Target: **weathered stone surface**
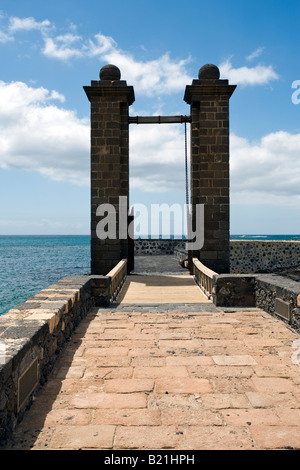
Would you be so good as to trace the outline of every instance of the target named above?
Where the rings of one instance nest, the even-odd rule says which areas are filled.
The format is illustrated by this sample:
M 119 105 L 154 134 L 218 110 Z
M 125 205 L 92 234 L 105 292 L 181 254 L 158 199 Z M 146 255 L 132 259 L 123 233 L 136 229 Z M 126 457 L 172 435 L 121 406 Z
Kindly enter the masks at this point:
M 7 314 L 0 317 L 0 340 L 1 344 L 0 367 L 0 388 L 1 392 L 0 399 L 1 406 L 0 417 L 0 441 L 7 438 L 15 427 L 19 419 L 23 416 L 25 408 L 31 403 L 35 392 L 46 382 L 49 374 L 58 356 L 71 336 L 73 331 L 82 319 L 95 304 L 89 276 L 69 276 L 58 281 L 8 312 Z M 37 360 L 38 367 L 37 377 L 22 403 L 18 402 L 20 394 L 19 380 L 23 375 Z
M 218 273 L 229 273 L 230 269 L 229 260 L 229 100 L 236 86 L 228 85 L 228 80 L 219 80 L 219 69 L 211 64 L 206 64 L 199 70 L 199 80 L 193 80 L 192 85 L 186 87 L 184 99 L 191 107 L 191 200 L 192 209 L 193 231 L 196 226 L 196 205 L 202 204 L 204 208 L 203 246 L 194 250 L 192 257 L 196 257 L 209 268 Z
M 129 312 L 120 305 L 116 308 L 94 308 L 82 322 L 57 363 L 47 383 L 40 392 L 14 434 L 14 441 L 8 444 L 4 449 L 113 449 L 187 449 L 230 450 L 299 448 L 300 398 L 299 365 L 292 363 L 293 341 L 300 336 L 279 320 L 256 308 L 229 310 L 215 307 L 208 312 L 170 311 L 163 306 L 155 312 L 149 307 L 140 312 L 133 309 Z M 201 353 L 178 346 L 178 339 L 169 337 L 167 350 L 163 337 L 159 337 L 159 331 L 172 333 L 176 328 L 192 337 L 202 331 L 212 334 L 203 340 Z M 118 336 L 108 340 L 102 340 L 103 331 L 117 329 L 125 335 L 137 332 L 132 344 L 120 349 Z M 156 339 L 152 348 L 145 348 L 143 344 L 151 329 Z M 232 339 L 222 337 L 222 328 L 232 331 Z M 98 346 L 91 348 L 91 337 Z M 235 344 L 239 347 L 230 353 Z
M 128 197 L 125 209 L 125 217 L 127 217 L 129 206 L 129 107 L 134 101 L 134 92 L 132 87 L 122 80 L 120 70 L 111 63 L 101 68 L 100 75 L 100 81 L 92 81 L 90 87 L 83 87 L 91 104 L 91 150 L 90 155 L 91 167 L 91 273 L 105 275 L 123 258 L 128 258 L 128 241 L 126 234 L 124 240 L 117 235 L 115 240 L 111 237 L 101 238 L 97 232 L 97 225 L 108 214 L 104 212 L 98 215 L 97 210 L 100 205 L 109 204 L 115 208 L 116 222 L 116 234 L 119 233 L 119 217 L 120 211 L 119 196 Z
M 214 302 L 219 306 L 225 306 L 229 307 L 231 306 L 240 307 L 238 306 L 247 307 L 253 307 L 256 305 L 255 292 L 255 277 L 252 275 L 224 275 L 214 276 L 215 287 Z

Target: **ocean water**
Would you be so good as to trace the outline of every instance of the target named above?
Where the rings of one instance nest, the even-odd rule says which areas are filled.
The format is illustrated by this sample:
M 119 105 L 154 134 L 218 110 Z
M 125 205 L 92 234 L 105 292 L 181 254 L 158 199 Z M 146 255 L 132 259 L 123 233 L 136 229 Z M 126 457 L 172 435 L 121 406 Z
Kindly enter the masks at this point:
M 10 309 L 34 295 L 44 288 L 67 275 L 86 274 L 90 272 L 90 236 L 0 236 L 0 315 L 5 314 Z
M 90 236 L 0 236 L 0 315 L 5 314 L 10 309 L 34 295 L 44 288 L 65 276 L 80 274 L 90 274 Z M 232 235 L 230 239 L 251 240 L 300 240 L 300 235 Z M 176 236 L 173 238 L 182 238 Z
M 234 235 L 230 236 L 230 239 L 235 240 L 260 240 L 265 241 L 263 240 L 270 241 L 300 241 L 300 235 Z

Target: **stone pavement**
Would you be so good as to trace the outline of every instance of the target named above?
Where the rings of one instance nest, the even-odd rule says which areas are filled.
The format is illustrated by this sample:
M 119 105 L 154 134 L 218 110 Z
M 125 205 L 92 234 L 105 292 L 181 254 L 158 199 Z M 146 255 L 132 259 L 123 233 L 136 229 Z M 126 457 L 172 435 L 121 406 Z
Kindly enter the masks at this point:
M 24 419 L 15 432 L 14 441 L 5 449 L 115 449 L 188 449 L 233 450 L 300 448 L 300 366 L 293 342 L 300 337 L 282 322 L 259 309 L 220 309 L 211 304 L 136 305 L 117 303 L 106 309 L 93 309 L 78 327 L 57 363 L 48 382 L 40 392 Z
M 294 341 L 300 341 L 299 335 L 285 324 L 259 309 L 217 308 L 205 297 L 185 270 L 178 269 L 178 261 L 170 257 L 147 257 L 136 257 L 134 276 L 129 276 L 116 302 L 108 308 L 95 308 L 82 320 L 55 366 L 48 381 L 35 400 L 14 434 L 13 441 L 3 450 L 32 449 L 96 449 L 129 450 L 133 449 L 228 450 L 300 448 L 300 346 Z
M 128 276 L 117 300 L 121 303 L 138 305 L 139 304 L 170 304 L 184 301 L 187 304 L 209 303 L 210 302 L 205 295 L 196 284 L 193 277 L 188 274 L 175 275 L 132 275 Z

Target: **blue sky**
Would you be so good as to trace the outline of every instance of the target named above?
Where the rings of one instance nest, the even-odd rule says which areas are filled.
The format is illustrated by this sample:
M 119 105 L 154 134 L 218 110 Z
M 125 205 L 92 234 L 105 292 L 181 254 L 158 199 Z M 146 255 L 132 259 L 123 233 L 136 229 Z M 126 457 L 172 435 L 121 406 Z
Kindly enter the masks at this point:
M 297 92 L 300 87 L 299 47 L 300 0 L 221 1 L 183 0 L 129 0 L 101 1 L 53 0 L 49 2 L 41 0 L 0 0 L 0 199 L 0 234 L 89 234 L 89 103 L 82 87 L 97 79 L 101 67 L 109 62 L 117 65 L 128 84 L 134 86 L 136 100 L 130 110 L 130 115 L 173 114 L 189 114 L 189 108 L 183 101 L 185 86 L 197 77 L 199 68 L 207 62 L 219 65 L 222 77 L 239 86 L 230 100 L 231 164 L 231 234 L 300 234 L 300 107 Z M 183 126 L 130 126 L 131 204 L 172 203 L 184 204 L 184 144 Z

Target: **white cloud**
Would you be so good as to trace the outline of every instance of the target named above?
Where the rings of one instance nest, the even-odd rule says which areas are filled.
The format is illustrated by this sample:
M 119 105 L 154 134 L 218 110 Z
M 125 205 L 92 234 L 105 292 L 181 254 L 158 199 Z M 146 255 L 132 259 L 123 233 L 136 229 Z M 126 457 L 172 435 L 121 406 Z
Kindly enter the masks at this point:
M 90 139 L 90 119 L 79 119 L 73 111 L 57 107 L 53 100 L 58 99 L 63 103 L 64 97 L 56 91 L 50 91 L 44 88 L 33 88 L 22 82 L 0 83 L 0 101 L 2 105 L 0 109 L 0 167 L 36 171 L 56 181 L 67 182 L 77 185 L 89 185 Z M 300 205 L 300 135 L 279 131 L 267 135 L 258 141 L 252 142 L 242 137 L 231 135 L 231 188 L 232 202 L 236 204 L 257 204 Z M 171 190 L 185 191 L 184 142 L 183 125 L 132 125 L 130 127 L 130 166 L 131 188 L 138 188 L 145 192 L 163 192 Z
M 54 28 L 49 20 L 40 21 L 42 22 L 37 21 L 32 17 L 21 18 L 17 17 L 9 17 L 7 21 L 5 26 L 0 31 L 0 43 L 5 43 L 9 41 L 14 41 L 16 33 L 23 31 L 27 32 L 35 30 L 40 32 L 42 35 L 47 34 Z M 6 17 L 3 15 L 0 19 L 6 20 Z
M 246 58 L 247 61 L 251 61 L 256 58 L 260 56 L 263 52 L 264 51 L 264 47 L 260 47 L 258 48 L 249 55 Z
M 93 57 L 98 56 L 98 57 L 106 54 L 110 54 L 114 52 L 117 52 L 118 50 L 117 44 L 112 37 L 103 35 L 99 33 L 94 36 L 95 40 L 89 39 L 86 46 L 85 47 L 85 51 L 87 55 Z
M 87 185 L 89 181 L 89 142 L 90 134 L 88 120 L 79 119 L 73 111 L 59 108 L 54 104 L 52 100 L 64 101 L 64 97 L 59 93 L 42 88 L 33 88 L 21 82 L 14 82 L 10 83 L 0 82 L 0 101 L 2 105 L 0 109 L 0 168 L 16 168 L 26 170 L 37 171 L 57 181 L 64 181 L 79 185 Z
M 54 180 L 80 185 L 89 185 L 89 166 L 90 120 L 79 119 L 73 111 L 56 106 L 55 101 L 65 103 L 65 97 L 57 91 L 28 85 L 21 82 L 4 83 L 0 81 L 0 167 L 37 171 Z M 48 20 L 39 22 L 32 18 L 15 18 L 10 18 L 7 29 L 0 32 L 0 42 L 11 40 L 17 31 L 39 30 L 45 42 L 42 52 L 48 57 L 64 61 L 73 59 L 96 58 L 103 62 L 116 64 L 129 84 L 134 85 L 136 91 L 144 94 L 169 93 L 184 89 L 192 80 L 186 68 L 190 58 L 174 60 L 167 53 L 153 60 L 139 61 L 131 54 L 120 49 L 113 38 L 99 33 L 92 38 L 85 39 L 76 34 L 75 27 L 68 33 L 52 37 L 53 29 Z M 267 135 L 257 142 L 251 142 L 245 138 L 231 135 L 231 190 L 233 203 L 245 203 L 300 204 L 300 168 L 299 158 L 300 150 L 300 135 L 279 131 Z M 131 187 L 147 192 L 161 192 L 171 190 L 184 190 L 185 179 L 184 166 L 184 139 L 182 126 L 169 125 L 153 126 L 130 126 L 130 165 Z M 221 77 L 229 79 L 232 84 L 247 85 L 262 85 L 279 78 L 272 65 L 234 68 L 229 58 L 220 65 Z M 261 47 L 248 56 L 248 61 L 257 57 L 263 52 Z
M 90 120 L 79 119 L 74 112 L 67 109 L 58 108 L 52 100 L 57 99 L 63 103 L 64 97 L 56 91 L 50 91 L 41 87 L 37 88 L 31 87 L 22 82 L 5 83 L 0 81 L 0 101 L 2 105 L 0 109 L 0 167 L 37 171 L 53 180 L 72 183 L 78 185 L 89 185 L 90 139 Z M 173 189 L 184 189 L 184 138 L 182 125 L 163 125 L 159 126 L 151 125 L 140 126 L 130 125 L 130 171 L 132 188 L 141 188 L 144 192 L 154 191 L 163 192 Z
M 131 54 L 120 49 L 114 39 L 108 36 L 98 33 L 92 39 L 84 40 L 79 36 L 68 34 L 63 36 L 51 37 L 45 37 L 45 46 L 42 52 L 50 58 L 58 59 L 63 61 L 67 61 L 72 58 L 96 57 L 107 63 L 112 63 L 118 66 L 121 70 L 122 76 L 126 77 L 127 82 L 134 85 L 136 91 L 149 95 L 163 93 L 170 93 L 184 89 L 187 83 L 190 83 L 192 79 L 186 71 L 186 66 L 189 62 L 190 58 L 178 60 L 172 60 L 168 52 L 157 59 L 143 62 L 135 59 Z
M 140 189 L 145 192 L 156 192 L 160 193 L 172 190 L 185 190 L 185 172 L 184 139 L 183 128 L 179 125 L 163 125 L 131 125 L 130 130 L 130 162 L 131 188 L 135 188 Z
M 221 78 L 227 78 L 233 84 L 241 85 L 245 86 L 250 85 L 260 85 L 267 84 L 271 81 L 280 79 L 278 75 L 274 70 L 272 65 L 267 66 L 263 65 L 257 65 L 254 67 L 249 67 L 245 66 L 237 68 L 233 67 L 230 59 L 228 59 L 219 65 L 220 70 Z
M 2 31 L 0 31 L 0 43 L 5 43 L 9 41 L 13 41 L 14 40 L 13 36 L 10 35 Z
M 25 31 L 38 30 L 43 32 L 44 31 L 48 29 L 51 25 L 50 21 L 49 20 L 45 20 L 41 22 L 36 21 L 33 17 L 22 18 L 16 17 L 10 17 L 9 20 L 9 28 L 8 26 L 9 31 L 13 33 L 19 31 Z
M 23 18 L 15 17 L 10 17 L 4 30 L 0 32 L 0 42 L 6 42 L 14 39 L 17 32 L 35 30 L 40 31 L 44 42 L 44 46 L 41 51 L 46 57 L 66 62 L 75 59 L 96 58 L 105 63 L 112 63 L 116 65 L 120 68 L 122 75 L 128 83 L 133 84 L 137 92 L 141 92 L 147 95 L 160 94 L 164 93 L 167 94 L 182 90 L 193 79 L 189 75 L 186 69 L 186 65 L 190 62 L 190 58 L 182 59 L 171 59 L 170 54 L 166 53 L 154 60 L 144 61 L 137 60 L 133 55 L 120 49 L 118 45 L 112 37 L 103 35 L 100 32 L 89 38 L 84 38 L 76 34 L 76 26 L 71 24 L 69 28 L 69 32 L 65 34 L 54 35 L 55 26 L 51 24 L 49 20 L 37 21 L 32 17 Z
M 55 40 L 49 37 L 44 38 L 45 42 L 45 46 L 43 52 L 46 56 L 64 61 L 73 58 L 81 58 L 83 55 L 83 51 L 75 46 L 73 45 L 77 42 L 82 39 L 80 38 L 82 37 L 71 34 L 64 34 L 66 35 L 56 36 Z
M 51 24 L 49 20 L 37 21 L 32 17 L 24 18 L 10 17 L 6 31 L 0 31 L 0 42 L 6 42 L 14 39 L 14 34 L 20 31 L 39 30 L 44 41 L 44 46 L 41 52 L 47 57 L 58 60 L 67 61 L 73 59 L 96 58 L 105 63 L 112 63 L 118 66 L 127 82 L 134 85 L 136 91 L 149 96 L 156 94 L 169 94 L 183 89 L 193 79 L 187 71 L 187 66 L 191 60 L 190 56 L 183 59 L 172 59 L 168 52 L 155 59 L 146 61 L 138 60 L 130 53 L 121 49 L 113 38 L 99 33 L 90 38 L 84 38 L 76 34 L 76 26 L 71 24 L 68 33 L 55 36 L 53 33 L 55 26 Z M 230 59 L 226 59 L 219 67 L 222 77 L 229 79 L 231 83 L 242 85 L 261 85 L 280 78 L 271 65 L 257 65 L 253 67 L 244 66 L 237 68 L 233 67 Z M 260 47 L 247 57 L 247 61 L 261 56 L 264 48 Z
M 52 90 L 50 96 L 46 99 L 53 100 L 57 100 L 61 102 L 62 103 L 64 103 L 66 100 L 65 96 L 61 94 L 55 90 Z
M 247 139 L 233 134 L 230 139 L 230 154 L 231 194 L 232 202 L 236 204 L 266 204 L 286 206 L 300 206 L 300 134 L 292 134 L 287 132 L 279 131 L 265 136 L 258 141 L 251 142 Z M 131 187 L 140 189 L 146 192 L 161 192 L 169 190 L 185 190 L 184 147 L 184 138 L 182 126 L 168 125 L 152 126 L 144 125 L 132 126 L 130 136 Z
M 239 204 L 273 204 L 290 206 L 295 205 L 300 205 L 300 162 L 299 158 L 300 150 L 300 134 L 291 134 L 287 132 L 279 131 L 267 135 L 257 142 L 251 142 L 244 138 L 239 137 L 235 135 L 231 135 L 231 174 L 232 202 Z

